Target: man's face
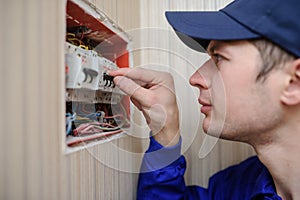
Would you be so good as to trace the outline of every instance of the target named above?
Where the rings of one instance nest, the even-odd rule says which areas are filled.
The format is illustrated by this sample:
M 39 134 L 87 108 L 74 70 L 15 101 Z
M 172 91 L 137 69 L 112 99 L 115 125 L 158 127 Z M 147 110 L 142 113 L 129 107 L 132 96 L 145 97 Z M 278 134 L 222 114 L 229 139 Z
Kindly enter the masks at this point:
M 269 132 L 275 128 L 281 117 L 280 98 L 280 86 L 276 81 L 276 76 L 278 76 L 278 72 L 272 72 L 264 82 L 256 80 L 258 74 L 262 64 L 262 60 L 256 47 L 247 41 L 236 41 L 232 42 L 215 41 L 211 41 L 208 48 L 208 52 L 211 58 L 198 69 L 190 78 L 190 84 L 200 89 L 199 102 L 202 106 L 201 111 L 205 116 L 203 123 L 203 128 L 206 133 L 217 137 L 221 134 L 222 138 L 247 142 L 251 142 L 252 139 L 257 139 L 258 133 L 264 133 Z

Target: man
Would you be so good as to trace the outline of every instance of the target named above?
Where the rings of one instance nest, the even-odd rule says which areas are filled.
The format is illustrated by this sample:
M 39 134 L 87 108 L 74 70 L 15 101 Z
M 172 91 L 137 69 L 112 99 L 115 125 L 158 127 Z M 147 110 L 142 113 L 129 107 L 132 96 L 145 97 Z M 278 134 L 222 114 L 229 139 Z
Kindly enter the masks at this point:
M 300 4 L 295 0 L 237 0 L 218 12 L 166 12 L 167 19 L 181 39 L 189 46 L 197 50 L 201 50 L 192 40 L 196 41 L 207 51 L 211 58 L 193 74 L 190 80 L 191 85 L 200 89 L 199 102 L 202 106 L 201 111 L 205 116 L 203 123 L 203 128 L 206 133 L 218 137 L 220 124 L 223 124 L 220 137 L 225 139 L 244 142 L 253 146 L 258 156 L 250 158 L 238 165 L 230 167 L 217 173 L 211 178 L 207 189 L 196 186 L 186 186 L 183 177 L 186 163 L 183 156 L 179 156 L 181 139 L 179 133 L 178 110 L 174 90 L 173 79 L 169 74 L 153 71 L 123 69 L 109 73 L 115 77 L 114 81 L 121 89 L 131 96 L 133 102 L 143 113 L 152 131 L 149 148 L 145 155 L 142 166 L 142 172 L 139 178 L 138 199 L 273 199 L 300 199 L 300 88 Z M 222 98 L 226 98 L 225 109 L 222 109 Z M 220 95 L 220 88 L 224 88 L 226 96 Z M 220 76 L 222 81 L 216 77 Z

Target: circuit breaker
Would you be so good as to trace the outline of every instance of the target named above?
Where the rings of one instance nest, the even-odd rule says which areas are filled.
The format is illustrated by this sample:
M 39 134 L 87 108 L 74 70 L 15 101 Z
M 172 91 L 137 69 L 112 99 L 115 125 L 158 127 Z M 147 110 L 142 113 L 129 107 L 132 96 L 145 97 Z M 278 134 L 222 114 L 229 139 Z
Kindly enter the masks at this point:
M 66 11 L 66 30 L 65 53 L 65 81 L 66 117 L 66 145 L 68 149 L 79 149 L 84 147 L 98 144 L 122 136 L 125 128 L 130 126 L 130 110 L 129 97 L 127 96 L 114 85 L 113 77 L 109 76 L 108 71 L 124 67 L 130 67 L 130 57 L 129 48 L 130 38 L 122 29 L 92 4 L 85 1 L 77 0 L 68 0 Z

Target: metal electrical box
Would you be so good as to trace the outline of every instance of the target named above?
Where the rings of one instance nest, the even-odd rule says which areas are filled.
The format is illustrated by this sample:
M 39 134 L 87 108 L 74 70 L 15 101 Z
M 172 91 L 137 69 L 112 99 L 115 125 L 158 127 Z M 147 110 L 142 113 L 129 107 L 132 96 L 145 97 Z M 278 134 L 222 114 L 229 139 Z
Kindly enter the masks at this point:
M 68 0 L 66 10 L 66 31 L 65 54 L 65 78 L 66 122 L 66 146 L 67 151 L 73 151 L 98 144 L 125 135 L 123 128 L 130 127 L 130 108 L 129 97 L 122 93 L 113 83 L 113 77 L 108 75 L 108 71 L 123 67 L 130 67 L 131 54 L 129 52 L 130 37 L 116 24 L 92 4 L 85 1 L 77 0 Z

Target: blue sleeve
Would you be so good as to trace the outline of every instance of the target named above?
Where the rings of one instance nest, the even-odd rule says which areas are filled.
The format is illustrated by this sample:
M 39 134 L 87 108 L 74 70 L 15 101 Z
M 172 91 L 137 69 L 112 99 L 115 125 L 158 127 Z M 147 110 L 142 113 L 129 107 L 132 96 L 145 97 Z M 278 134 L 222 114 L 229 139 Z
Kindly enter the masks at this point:
M 155 141 L 153 137 L 150 137 L 150 144 L 148 149 L 145 154 L 143 159 L 141 168 L 141 172 L 139 176 L 138 185 L 137 198 L 138 200 L 169 199 L 175 200 L 180 199 L 200 199 L 200 195 L 202 200 L 208 199 L 208 191 L 205 189 L 198 186 L 185 186 L 184 175 L 186 168 L 186 162 L 184 157 L 180 154 L 181 148 L 181 137 L 179 143 L 174 146 L 170 147 L 164 147 L 156 141 Z

